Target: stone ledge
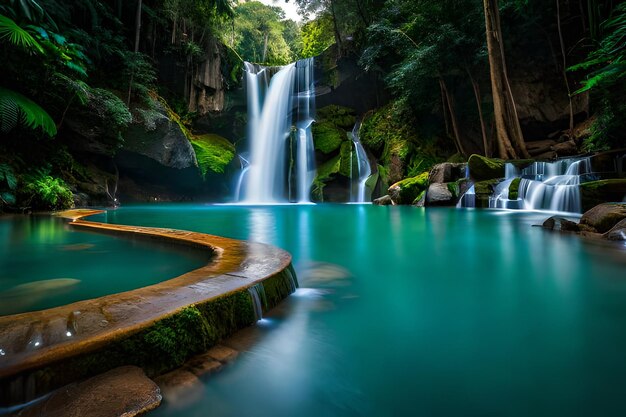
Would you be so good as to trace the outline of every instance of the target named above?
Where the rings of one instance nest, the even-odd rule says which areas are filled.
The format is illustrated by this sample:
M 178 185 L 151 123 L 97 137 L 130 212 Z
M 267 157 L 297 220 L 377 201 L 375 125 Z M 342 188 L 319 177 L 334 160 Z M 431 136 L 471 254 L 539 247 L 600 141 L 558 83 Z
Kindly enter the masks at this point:
M 75 227 L 116 234 L 148 237 L 185 245 L 201 246 L 216 256 L 209 264 L 173 279 L 143 288 L 46 310 L 0 317 L 0 348 L 3 354 L 0 358 L 0 404 L 11 404 L 29 400 L 66 384 L 124 365 L 139 365 L 152 377 L 173 368 L 193 354 L 205 351 L 223 338 L 255 321 L 253 299 L 248 292 L 251 287 L 262 285 L 262 310 L 267 311 L 295 290 L 296 280 L 291 263 L 291 255 L 275 247 L 188 231 L 106 224 L 82 220 L 80 212 L 73 211 L 67 215 L 75 220 L 69 224 Z M 185 342 L 166 337 L 179 330 L 189 339 L 183 346 L 175 344 Z M 30 342 L 36 338 L 39 342 L 36 348 Z M 82 216 L 96 213 L 90 211 Z

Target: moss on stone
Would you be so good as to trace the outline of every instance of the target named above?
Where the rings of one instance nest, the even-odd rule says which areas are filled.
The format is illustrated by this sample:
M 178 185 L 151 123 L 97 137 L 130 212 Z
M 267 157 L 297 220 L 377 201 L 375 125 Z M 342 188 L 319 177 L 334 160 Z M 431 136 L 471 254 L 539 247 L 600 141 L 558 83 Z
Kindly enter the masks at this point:
M 349 130 L 352 129 L 356 122 L 356 118 L 355 111 L 351 108 L 335 105 L 329 105 L 317 110 L 317 120 L 330 123 L 337 127 Z
M 320 151 L 325 154 L 329 154 L 337 150 L 343 142 L 347 141 L 346 132 L 336 126 L 332 122 L 326 121 L 322 121 L 314 124 L 312 128 L 313 139 L 315 145 L 315 149 Z
M 456 182 L 451 182 L 446 184 L 448 189 L 452 195 L 455 199 L 459 197 L 460 189 L 460 187 L 458 183 Z
M 514 179 L 513 180 L 510 185 L 509 188 L 508 196 L 509 200 L 517 200 L 519 197 L 519 187 L 521 180 L 519 177 Z
M 323 190 L 325 186 L 327 181 L 332 180 L 335 174 L 339 173 L 340 168 L 341 164 L 341 158 L 339 154 L 333 158 L 317 167 L 317 173 L 316 177 L 313 182 L 312 189 L 312 195 L 314 200 L 322 202 L 323 200 Z
M 340 150 L 340 165 L 339 174 L 344 176 L 348 178 L 352 178 L 352 174 L 356 172 L 357 168 L 357 157 L 356 152 L 353 151 L 353 144 L 351 141 L 347 141 L 342 144 Z
M 626 179 L 607 179 L 583 183 L 580 185 L 581 197 L 583 211 L 589 210 L 597 205 L 608 202 L 622 201 L 626 195 Z
M 480 155 L 474 154 L 469 157 L 468 163 L 471 177 L 477 181 L 492 180 L 490 179 L 503 178 L 505 175 L 505 161 L 500 159 L 488 158 Z
M 430 172 L 426 171 L 417 176 L 405 179 L 394 184 L 388 190 L 391 197 L 395 204 L 410 204 L 414 202 L 420 194 L 428 188 L 429 182 L 428 180 Z
M 197 163 L 204 178 L 209 170 L 218 173 L 224 173 L 226 167 L 233 159 L 235 155 L 235 150 L 234 145 L 224 138 L 215 134 L 204 134 L 206 135 L 195 136 L 191 139 L 191 143 L 196 154 Z
M 489 207 L 489 197 L 493 194 L 495 186 L 501 182 L 501 179 L 489 179 L 491 180 L 480 181 L 475 183 L 474 187 L 476 198 L 476 207 Z

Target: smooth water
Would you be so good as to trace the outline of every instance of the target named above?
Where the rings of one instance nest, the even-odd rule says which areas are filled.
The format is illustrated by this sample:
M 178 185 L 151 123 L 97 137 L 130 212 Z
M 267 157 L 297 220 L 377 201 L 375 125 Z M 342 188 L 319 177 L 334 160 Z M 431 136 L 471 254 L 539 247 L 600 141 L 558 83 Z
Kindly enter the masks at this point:
M 109 222 L 180 228 L 270 243 L 292 252 L 301 288 L 253 329 L 259 340 L 222 372 L 207 379 L 200 395 L 188 404 L 164 404 L 153 416 L 277 417 L 362 416 L 626 416 L 624 388 L 626 381 L 626 250 L 623 246 L 598 246 L 575 236 L 549 232 L 537 227 L 549 214 L 519 211 L 431 209 L 361 205 L 273 206 L 256 207 L 228 206 L 173 205 L 122 208 L 108 214 Z
M 363 203 L 364 202 L 371 202 L 371 195 L 367 195 L 367 182 L 372 172 L 368 156 L 360 141 L 359 132 L 361 123 L 358 120 L 351 133 L 353 143 L 356 154 L 357 168 L 357 194 L 350 201 Z
M 112 237 L 108 235 L 70 228 L 64 220 L 43 216 L 1 216 L 0 221 L 0 315 L 12 314 L 49 308 L 151 285 L 177 276 L 206 264 L 209 259 L 206 254 L 170 245 L 162 245 L 147 241 Z

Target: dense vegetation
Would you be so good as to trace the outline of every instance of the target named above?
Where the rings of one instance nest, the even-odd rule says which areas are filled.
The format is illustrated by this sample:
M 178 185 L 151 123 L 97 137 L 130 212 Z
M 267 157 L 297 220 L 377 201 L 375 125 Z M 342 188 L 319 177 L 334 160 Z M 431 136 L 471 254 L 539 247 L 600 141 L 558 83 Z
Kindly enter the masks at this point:
M 552 133 L 579 141 L 580 152 L 625 147 L 626 109 L 626 4 L 609 0 L 554 1 L 528 0 L 353 0 L 294 0 L 306 19 L 299 23 L 286 19 L 280 8 L 253 1 L 209 0 L 5 0 L 0 7 L 0 41 L 3 64 L 0 70 L 0 209 L 52 209 L 71 206 L 73 195 L 104 178 L 104 199 L 114 200 L 118 172 L 113 159 L 124 145 L 124 132 L 136 123 L 153 130 L 160 113 L 178 124 L 196 155 L 194 160 L 201 178 L 225 172 L 235 155 L 236 136 L 224 138 L 215 121 L 196 132 L 198 117 L 227 110 L 219 99 L 206 99 L 208 93 L 236 90 L 240 85 L 242 60 L 277 65 L 324 53 L 336 61 L 347 58 L 357 61 L 363 71 L 379 76 L 390 93 L 390 102 L 368 113 L 362 131 L 364 143 L 379 162 L 381 177 L 388 182 L 418 174 L 436 161 L 454 156 L 460 160 L 474 153 L 511 158 L 528 157 L 526 142 Z M 528 85 L 532 73 L 551 82 L 570 116 L 544 124 L 542 132 L 516 112 L 536 97 L 521 97 L 511 84 Z M 345 139 L 335 126 L 320 124 L 316 130 L 329 133 L 329 142 L 318 146 L 323 153 Z M 589 132 L 579 137 L 575 125 L 591 116 Z M 331 140 L 333 131 L 341 139 Z M 217 69 L 209 68 L 215 59 Z

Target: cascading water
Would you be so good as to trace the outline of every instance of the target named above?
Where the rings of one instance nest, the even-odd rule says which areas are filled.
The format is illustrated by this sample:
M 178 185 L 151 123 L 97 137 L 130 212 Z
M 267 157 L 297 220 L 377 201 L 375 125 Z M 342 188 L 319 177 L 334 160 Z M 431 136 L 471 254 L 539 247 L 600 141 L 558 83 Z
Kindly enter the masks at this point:
M 365 150 L 362 145 L 359 137 L 360 121 L 357 121 L 351 133 L 353 143 L 357 158 L 357 174 L 357 194 L 352 196 L 351 201 L 356 202 L 366 202 L 370 201 L 370 196 L 367 195 L 367 187 L 366 183 L 371 174 L 371 166 Z
M 250 146 L 249 165 L 243 169 L 238 184 L 237 200 L 252 204 L 287 202 L 290 195 L 289 183 L 291 164 L 287 164 L 288 156 L 287 152 L 292 130 L 296 129 L 295 152 L 296 202 L 308 202 L 310 190 L 315 174 L 314 146 L 311 131 L 315 108 L 314 93 L 314 62 L 312 57 L 280 68 L 263 67 L 245 62 L 248 109 L 248 135 Z

